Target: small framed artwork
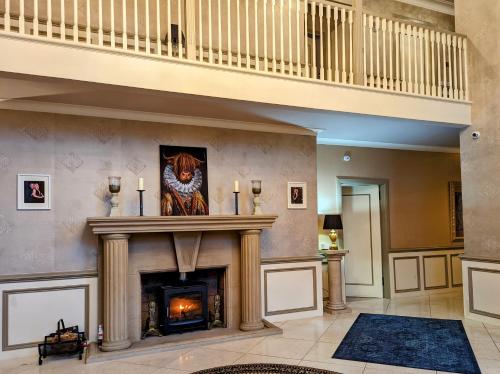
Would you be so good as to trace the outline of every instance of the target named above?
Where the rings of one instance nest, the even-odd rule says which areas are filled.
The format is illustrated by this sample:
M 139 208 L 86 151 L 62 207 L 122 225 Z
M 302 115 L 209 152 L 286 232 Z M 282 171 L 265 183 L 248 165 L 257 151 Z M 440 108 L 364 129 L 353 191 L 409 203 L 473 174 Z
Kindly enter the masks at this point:
M 287 193 L 288 199 L 288 209 L 307 209 L 307 186 L 306 182 L 288 182 L 288 189 Z
M 17 210 L 51 210 L 51 196 L 50 175 L 32 174 L 17 174 Z
M 463 210 L 462 203 L 462 191 L 461 182 L 449 182 L 450 213 L 450 221 L 451 239 L 455 242 L 464 240 Z

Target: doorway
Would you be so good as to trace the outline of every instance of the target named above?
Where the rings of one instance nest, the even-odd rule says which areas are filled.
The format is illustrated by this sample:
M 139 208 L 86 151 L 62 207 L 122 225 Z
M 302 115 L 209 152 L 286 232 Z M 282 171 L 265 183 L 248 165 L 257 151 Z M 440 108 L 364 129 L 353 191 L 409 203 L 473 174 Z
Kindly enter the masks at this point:
M 338 177 L 339 197 L 343 223 L 343 230 L 342 241 L 343 247 L 349 251 L 345 258 L 345 270 L 346 296 L 353 297 L 362 297 L 389 298 L 390 292 L 388 270 L 389 229 L 388 196 L 388 181 L 371 179 Z

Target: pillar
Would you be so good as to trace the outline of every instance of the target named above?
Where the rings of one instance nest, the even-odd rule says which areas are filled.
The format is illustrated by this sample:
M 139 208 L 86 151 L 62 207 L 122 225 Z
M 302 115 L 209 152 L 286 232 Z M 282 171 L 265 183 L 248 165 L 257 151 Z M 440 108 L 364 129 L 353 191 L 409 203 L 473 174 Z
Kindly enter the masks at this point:
M 128 337 L 127 314 L 127 285 L 128 263 L 128 240 L 131 235 L 125 234 L 110 234 L 102 236 L 104 244 L 103 255 L 104 259 L 103 270 L 103 324 L 104 334 L 102 346 L 102 351 L 114 351 L 129 348 L 131 343 Z
M 264 328 L 262 320 L 261 302 L 260 261 L 260 238 L 261 230 L 247 230 L 240 233 L 241 237 L 241 320 L 240 329 L 244 331 L 249 331 L 258 330 Z
M 342 261 L 344 257 L 348 252 L 347 250 L 327 250 L 322 252 L 327 256 L 328 266 L 329 294 L 329 299 L 324 308 L 326 312 L 330 312 L 330 313 L 347 309 L 347 306 L 345 302 L 344 287 L 344 282 L 342 268 Z

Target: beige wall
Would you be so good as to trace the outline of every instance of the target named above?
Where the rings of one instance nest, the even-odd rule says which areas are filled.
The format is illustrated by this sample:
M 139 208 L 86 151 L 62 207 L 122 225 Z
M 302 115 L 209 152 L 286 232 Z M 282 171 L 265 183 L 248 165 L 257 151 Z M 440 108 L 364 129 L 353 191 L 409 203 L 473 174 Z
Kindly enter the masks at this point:
M 468 45 L 470 58 L 469 77 L 472 104 L 472 126 L 461 134 L 461 146 L 465 235 L 465 255 L 500 259 L 500 225 L 498 216 L 500 211 L 500 174 L 499 170 L 500 156 L 500 63 L 500 46 L 498 41 L 500 34 L 500 3 L 496 0 L 478 0 L 473 2 L 466 0 L 456 0 L 456 24 L 457 32 L 466 34 L 469 41 Z M 472 141 L 471 132 L 479 130 L 482 136 L 479 141 Z
M 97 241 L 86 225 L 86 217 L 107 215 L 109 208 L 106 177 L 112 174 L 121 175 L 123 184 L 121 197 L 124 216 L 138 213 L 137 177 L 145 177 L 145 215 L 159 215 L 159 144 L 206 147 L 208 151 L 208 171 L 211 214 L 230 214 L 234 213 L 232 187 L 233 180 L 238 179 L 242 190 L 240 203 L 242 213 L 251 213 L 250 179 L 263 179 L 263 211 L 280 215 L 273 229 L 263 234 L 262 257 L 278 257 L 312 255 L 317 249 L 316 208 L 316 146 L 314 137 L 159 124 L 97 118 L 8 111 L 0 111 L 0 183 L 2 190 L 0 197 L 0 275 L 13 274 L 96 269 Z M 52 175 L 53 202 L 51 211 L 16 211 L 16 177 L 18 173 L 43 173 Z M 308 210 L 287 210 L 286 187 L 288 181 L 303 181 L 308 183 Z
M 396 0 L 363 0 L 363 7 L 366 12 L 376 15 L 397 19 L 403 21 L 410 21 L 422 23 L 422 26 L 435 28 L 446 31 L 454 31 L 454 17 L 450 15 L 403 3 Z
M 318 209 L 320 214 L 338 212 L 337 176 L 389 179 L 391 240 L 391 248 L 408 248 L 446 246 L 451 245 L 450 240 L 448 190 L 448 182 L 460 180 L 460 163 L 459 154 L 422 152 L 319 145 L 317 154 L 318 160 Z M 349 162 L 343 162 L 343 156 L 346 151 L 350 151 L 353 159 Z

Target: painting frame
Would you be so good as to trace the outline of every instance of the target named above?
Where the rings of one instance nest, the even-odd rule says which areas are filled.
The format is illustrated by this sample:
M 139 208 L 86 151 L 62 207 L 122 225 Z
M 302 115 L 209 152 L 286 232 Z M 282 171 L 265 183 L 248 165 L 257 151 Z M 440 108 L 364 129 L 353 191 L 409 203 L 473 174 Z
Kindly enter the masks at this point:
M 449 184 L 449 194 L 450 236 L 452 242 L 464 242 L 463 210 L 462 201 L 462 185 L 460 181 L 450 181 Z
M 47 174 L 17 174 L 17 210 L 51 210 L 51 176 Z
M 287 195 L 288 209 L 307 209 L 307 182 L 288 182 L 287 187 Z M 297 191 L 297 193 L 294 192 Z

